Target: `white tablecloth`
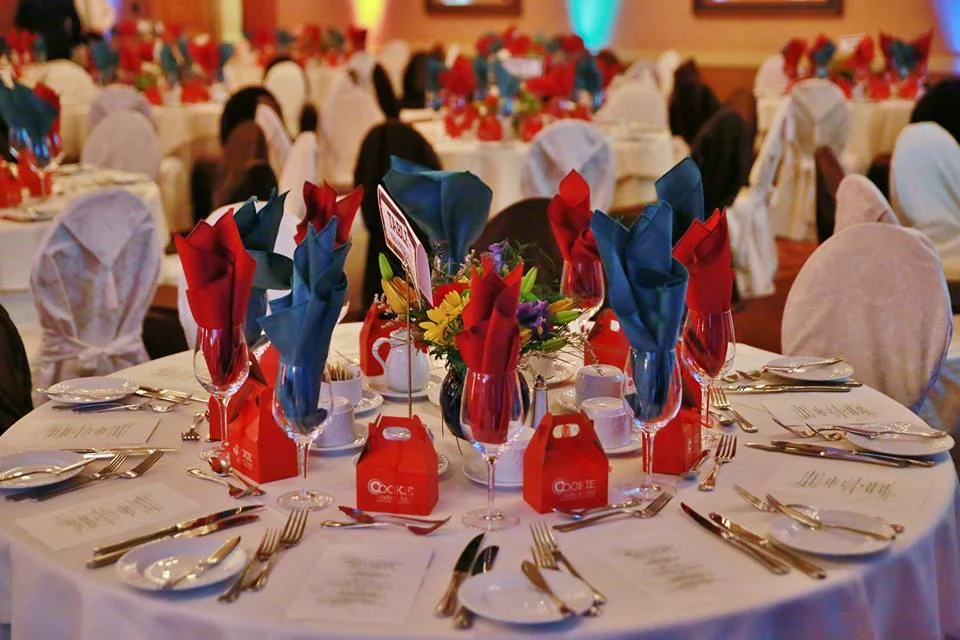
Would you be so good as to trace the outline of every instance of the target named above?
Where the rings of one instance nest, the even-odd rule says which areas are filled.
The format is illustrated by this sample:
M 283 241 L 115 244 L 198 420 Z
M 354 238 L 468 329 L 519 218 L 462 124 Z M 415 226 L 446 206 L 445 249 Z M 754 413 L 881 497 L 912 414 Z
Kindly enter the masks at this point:
M 855 155 L 860 166 L 867 168 L 877 154 L 892 152 L 896 139 L 900 132 L 909 122 L 915 104 L 912 100 L 896 99 L 879 101 L 852 100 L 847 103 L 851 118 L 851 130 L 846 152 Z M 766 133 L 780 108 L 788 98 L 786 95 L 776 97 L 759 97 L 757 101 L 758 113 L 758 130 L 761 136 Z
M 960 635 L 960 563 L 956 474 L 948 458 L 933 469 L 882 470 L 924 478 L 930 493 L 906 512 L 880 513 L 907 526 L 888 552 L 850 561 L 821 559 L 830 576 L 820 582 L 793 571 L 789 576 L 773 576 L 705 532 L 679 511 L 680 499 L 705 512 L 716 510 L 763 531 L 771 518 L 746 506 L 731 489 L 736 482 L 758 490 L 772 473 L 788 469 L 866 473 L 879 467 L 758 452 L 741 445 L 736 459 L 722 470 L 715 493 L 701 493 L 689 485 L 681 486 L 678 498 L 656 519 L 621 521 L 558 537 L 563 550 L 595 586 L 610 598 L 601 616 L 540 628 L 510 627 L 479 619 L 471 637 L 638 638 L 681 639 L 831 638 L 941 640 L 947 634 Z M 281 557 L 265 591 L 246 594 L 233 606 L 216 602 L 217 591 L 170 597 L 135 592 L 121 584 L 112 569 L 85 570 L 92 543 L 53 552 L 17 524 L 18 519 L 107 496 L 119 489 L 113 480 L 43 503 L 6 503 L 0 526 L 0 623 L 12 622 L 14 638 L 140 639 L 199 638 L 206 640 L 287 640 L 311 638 L 461 638 L 465 635 L 433 615 L 433 608 L 445 588 L 458 553 L 475 532 L 460 525 L 459 514 L 485 503 L 485 490 L 465 478 L 453 438 L 437 436 L 438 447 L 451 459 L 452 470 L 441 482 L 436 515 L 453 515 L 452 522 L 428 538 L 418 538 L 396 528 L 347 533 L 318 527 L 316 521 L 341 515 L 330 509 L 314 514 L 302 545 Z M 285 612 L 310 577 L 325 546 L 345 542 L 383 546 L 408 545 L 435 552 L 419 588 L 409 618 L 400 626 L 349 624 L 288 619 Z M 684 607 L 657 600 L 596 559 L 592 552 L 614 539 L 641 537 L 655 529 L 693 538 L 717 563 L 728 563 L 735 578 L 729 591 Z M 196 405 L 163 415 L 151 442 L 183 446 L 159 462 L 139 483 L 160 482 L 202 504 L 198 514 L 238 505 L 217 486 L 191 479 L 183 470 L 198 463 L 197 454 L 206 444 L 180 443 L 178 435 L 187 425 Z M 528 521 L 557 522 L 558 516 L 536 514 L 516 492 L 500 491 L 497 505 L 522 517 L 521 526 L 487 536 L 487 542 L 501 546 L 497 567 L 517 567 L 529 553 Z M 338 504 L 356 504 L 352 456 L 311 458 L 309 484 L 333 493 Z M 180 354 L 128 370 L 124 375 L 142 384 L 157 383 L 184 389 L 193 388 L 188 354 Z M 284 516 L 272 508 L 261 510 L 264 520 L 217 536 L 243 535 L 243 547 L 252 552 L 266 527 L 281 524 Z M 612 483 L 639 478 L 640 460 L 636 455 L 612 459 Z M 356 353 L 357 324 L 339 328 L 332 347 L 348 355 Z M 270 506 L 281 492 L 303 485 L 298 479 L 268 484 L 262 502 Z M 770 355 L 744 346 L 737 355 L 737 367 L 753 367 Z M 739 440 L 764 441 L 784 435 L 768 420 L 757 419 L 760 433 Z M 848 398 L 878 404 L 892 401 L 869 389 L 857 389 Z M 437 431 L 438 408 L 421 401 L 415 410 Z M 387 404 L 387 411 L 404 414 L 403 404 Z
M 169 234 L 159 188 L 145 176 L 133 183 L 128 182 L 137 177 L 132 174 L 110 170 L 93 169 L 72 175 L 56 175 L 54 179 L 54 189 L 62 190 L 63 196 L 55 196 L 41 205 L 44 211 L 63 211 L 74 197 L 104 188 L 125 188 L 142 199 L 156 222 L 159 242 L 165 246 L 169 238 Z M 47 221 L 27 222 L 0 219 L 0 291 L 29 290 L 29 276 L 34 257 L 51 223 Z

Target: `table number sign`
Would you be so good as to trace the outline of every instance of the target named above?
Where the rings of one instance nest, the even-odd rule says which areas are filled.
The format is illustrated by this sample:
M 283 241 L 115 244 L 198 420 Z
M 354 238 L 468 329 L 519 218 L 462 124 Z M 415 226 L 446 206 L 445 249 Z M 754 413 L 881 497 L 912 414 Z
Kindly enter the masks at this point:
M 417 237 L 406 218 L 397 205 L 382 186 L 378 186 L 378 203 L 385 235 L 386 244 L 402 263 L 409 277 L 418 289 L 428 300 L 433 298 L 429 263 L 425 249 Z

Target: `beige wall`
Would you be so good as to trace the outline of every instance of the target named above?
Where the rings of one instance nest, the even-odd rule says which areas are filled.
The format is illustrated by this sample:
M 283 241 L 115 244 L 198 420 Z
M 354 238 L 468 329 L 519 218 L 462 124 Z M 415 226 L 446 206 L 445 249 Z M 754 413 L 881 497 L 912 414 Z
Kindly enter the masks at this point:
M 670 47 L 698 56 L 706 62 L 725 65 L 753 65 L 771 52 L 778 50 L 788 38 L 795 36 L 815 37 L 820 31 L 832 36 L 863 32 L 875 34 L 882 28 L 908 39 L 920 34 L 938 22 L 933 0 L 845 0 L 844 16 L 786 17 L 708 17 L 692 15 L 692 0 L 621 0 L 621 9 L 612 44 L 615 48 L 633 56 L 654 54 Z M 386 8 L 378 40 L 382 42 L 394 37 L 410 40 L 415 46 L 425 46 L 438 41 L 471 46 L 477 36 L 489 29 L 499 30 L 515 23 L 522 31 L 554 33 L 570 30 L 565 0 L 524 0 L 524 15 L 515 18 L 455 17 L 426 15 L 423 0 L 383 0 Z M 291 28 L 306 22 L 344 25 L 352 18 L 351 0 L 276 0 L 278 24 Z M 942 33 L 935 27 L 934 48 L 937 66 L 949 65 L 947 46 Z M 942 2 L 960 2 L 956 0 L 938 0 Z

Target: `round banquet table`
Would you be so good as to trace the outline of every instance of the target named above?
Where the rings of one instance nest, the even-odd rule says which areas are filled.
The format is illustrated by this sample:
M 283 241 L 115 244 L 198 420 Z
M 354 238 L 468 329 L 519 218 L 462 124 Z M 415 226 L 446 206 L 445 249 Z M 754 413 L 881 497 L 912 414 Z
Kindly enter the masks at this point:
M 960 557 L 957 534 L 957 478 L 945 453 L 936 468 L 895 470 L 899 479 L 909 477 L 929 488 L 926 499 L 913 501 L 905 512 L 877 513 L 903 523 L 907 529 L 885 553 L 855 560 L 818 559 L 830 576 L 818 582 L 797 572 L 775 577 L 701 529 L 678 509 L 681 499 L 704 513 L 716 510 L 760 531 L 767 529 L 771 516 L 751 509 L 732 492 L 734 482 L 758 490 L 772 473 L 811 468 L 857 476 L 880 467 L 759 452 L 740 445 L 736 459 L 722 469 L 715 493 L 703 493 L 679 481 L 679 496 L 652 520 L 629 519 L 557 536 L 566 555 L 609 600 L 600 617 L 575 619 L 547 626 L 522 628 L 478 619 L 472 633 L 479 637 L 636 638 L 887 638 L 936 639 L 960 633 Z M 475 532 L 460 525 L 460 513 L 483 504 L 486 492 L 461 473 L 462 459 L 450 435 L 439 436 L 438 409 L 427 402 L 418 402 L 415 410 L 437 434 L 437 447 L 451 459 L 451 471 L 440 480 L 440 498 L 433 515 L 453 515 L 449 524 L 428 537 L 416 537 L 394 528 L 346 532 L 320 528 L 315 522 L 340 515 L 331 508 L 313 514 L 303 542 L 282 556 L 265 590 L 244 594 L 236 605 L 218 603 L 216 590 L 167 597 L 135 591 L 123 585 L 112 569 L 84 569 L 92 543 L 51 551 L 17 523 L 22 518 L 110 495 L 117 487 L 106 481 L 43 503 L 6 503 L 0 527 L 0 623 L 11 624 L 14 638 L 193 638 L 242 640 L 324 638 L 465 638 L 432 611 L 446 586 L 458 554 Z M 417 593 L 406 623 L 396 626 L 290 619 L 285 612 L 311 575 L 322 551 L 329 545 L 345 543 L 430 549 L 434 554 Z M 654 534 L 689 539 L 710 558 L 730 568 L 728 589 L 692 603 L 659 600 L 593 555 L 616 541 L 641 541 Z M 184 472 L 206 445 L 178 441 L 198 404 L 163 415 L 150 443 L 178 447 L 136 483 L 159 482 L 202 504 L 196 515 L 238 505 L 217 486 L 192 479 Z M 497 568 L 517 567 L 530 552 L 529 521 L 558 522 L 558 516 L 536 514 L 515 491 L 498 491 L 498 505 L 521 516 L 521 526 L 487 535 L 486 543 L 500 545 Z M 355 505 L 354 469 L 350 454 L 341 457 L 311 456 L 309 485 L 332 492 L 338 504 Z M 119 373 L 139 383 L 199 390 L 191 381 L 190 356 L 184 352 Z M 260 522 L 213 535 L 224 538 L 242 533 L 242 547 L 253 552 L 267 525 L 279 526 L 285 517 L 273 504 L 280 492 L 302 485 L 299 479 L 266 484 L 267 496 L 243 499 L 265 503 Z M 639 478 L 639 456 L 613 457 L 611 483 Z M 332 347 L 349 357 L 356 354 L 359 324 L 339 326 Z M 772 355 L 746 346 L 738 348 L 736 367 L 754 367 Z M 848 394 L 852 401 L 881 405 L 894 402 L 871 389 L 861 387 Z M 739 441 L 764 441 L 784 435 L 769 420 L 755 419 L 760 432 Z M 404 404 L 385 404 L 384 410 L 403 415 Z M 0 447 L 23 426 L 20 422 L 0 440 Z M 42 405 L 34 413 L 49 416 L 50 409 Z M 135 530 L 110 540 L 132 536 Z

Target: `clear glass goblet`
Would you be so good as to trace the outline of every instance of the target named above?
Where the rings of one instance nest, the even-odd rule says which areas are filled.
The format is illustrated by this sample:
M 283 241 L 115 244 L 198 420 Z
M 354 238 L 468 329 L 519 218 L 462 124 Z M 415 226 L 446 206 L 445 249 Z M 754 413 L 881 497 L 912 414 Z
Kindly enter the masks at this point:
M 228 436 L 228 406 L 230 398 L 236 393 L 247 379 L 249 372 L 248 348 L 244 335 L 244 324 L 225 329 L 198 328 L 193 360 L 194 374 L 201 386 L 213 396 L 217 403 L 219 411 L 219 422 L 221 438 L 218 446 L 202 453 L 204 459 L 216 458 L 229 464 L 231 449 Z
M 689 309 L 681 336 L 681 358 L 684 365 L 701 386 L 701 423 L 704 428 L 713 426 L 709 404 L 709 392 L 712 385 L 730 370 L 734 360 L 736 349 L 732 311 L 714 312 L 700 312 Z

